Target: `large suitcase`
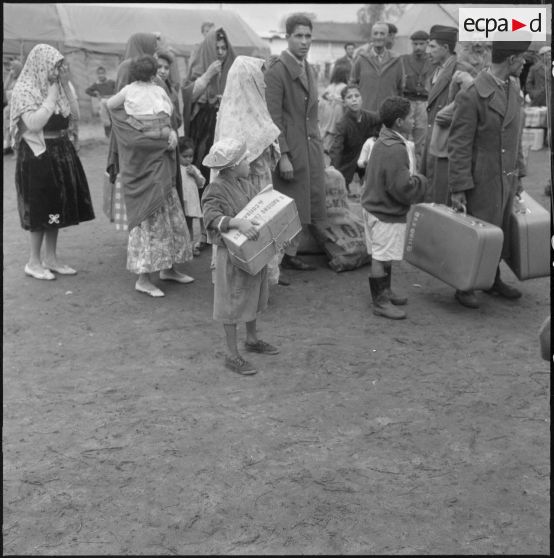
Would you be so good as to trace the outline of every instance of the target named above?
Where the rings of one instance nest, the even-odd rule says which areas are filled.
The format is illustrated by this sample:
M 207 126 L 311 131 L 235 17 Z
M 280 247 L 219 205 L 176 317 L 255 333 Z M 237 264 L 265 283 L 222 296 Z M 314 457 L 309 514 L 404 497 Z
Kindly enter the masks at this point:
M 416 267 L 432 275 L 459 290 L 486 289 L 492 287 L 500 258 L 503 244 L 503 232 L 499 227 L 462 213 L 458 213 L 451 208 L 441 204 L 429 203 L 421 203 L 412 206 L 408 214 L 404 251 L 404 259 Z
M 550 213 L 524 191 L 521 196 L 514 199 L 514 205 L 510 216 L 509 229 L 510 254 L 507 263 L 518 278 L 522 280 L 550 275 L 550 238 L 551 234 L 550 223 Z

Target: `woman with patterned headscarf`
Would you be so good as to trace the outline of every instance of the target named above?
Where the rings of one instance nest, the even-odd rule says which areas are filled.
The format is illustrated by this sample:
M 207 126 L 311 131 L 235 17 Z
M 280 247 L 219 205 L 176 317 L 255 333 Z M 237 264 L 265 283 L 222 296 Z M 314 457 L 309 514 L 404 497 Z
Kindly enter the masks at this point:
M 79 118 L 77 101 L 68 84 L 68 74 L 63 55 L 50 45 L 39 44 L 32 49 L 12 92 L 10 118 L 10 130 L 17 153 L 16 173 L 15 178 L 21 227 L 30 232 L 30 257 L 25 269 L 26 274 L 37 279 L 48 280 L 55 279 L 53 272 L 66 275 L 74 275 L 77 271 L 59 262 L 56 254 L 58 229 L 94 219 L 94 214 L 87 180 L 81 163 L 68 135 L 70 120 Z M 41 260 L 41 250 L 44 239 L 44 258 Z
M 209 31 L 191 61 L 187 78 L 183 92 L 183 117 L 185 134 L 193 140 L 195 147 L 193 163 L 200 169 L 205 178 L 209 182 L 210 170 L 201 163 L 213 144 L 218 107 L 226 84 L 227 75 L 236 55 L 228 40 L 226 32 L 221 27 Z M 188 86 L 198 80 L 207 81 L 204 92 L 196 99 L 194 89 Z

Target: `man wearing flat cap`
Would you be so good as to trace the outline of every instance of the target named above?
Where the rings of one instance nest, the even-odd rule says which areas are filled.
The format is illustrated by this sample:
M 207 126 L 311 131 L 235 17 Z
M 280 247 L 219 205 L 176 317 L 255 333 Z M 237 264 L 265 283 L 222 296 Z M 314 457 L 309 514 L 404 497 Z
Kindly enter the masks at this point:
M 427 103 L 428 93 L 426 87 L 426 83 L 432 69 L 431 63 L 426 51 L 429 40 L 428 32 L 421 30 L 415 32 L 411 35 L 412 53 L 401 56 L 401 61 L 403 76 L 403 86 L 402 95 L 410 101 L 414 118 L 410 139 L 415 142 L 416 165 L 419 172 L 421 165 L 427 127 Z
M 509 233 L 508 223 L 515 193 L 521 192 L 521 177 L 526 174 L 521 150 L 521 134 L 524 122 L 522 109 L 523 101 L 519 85 L 519 77 L 524 64 L 524 54 L 531 41 L 493 41 L 491 67 L 479 73 L 471 85 L 456 96 L 456 104 L 448 138 L 449 182 L 453 207 L 465 206 L 468 214 L 503 228 L 504 242 L 501 258 L 509 258 Z M 521 291 L 501 281 L 499 268 L 494 283 L 487 293 L 513 300 L 521 296 Z M 456 299 L 463 305 L 470 308 L 479 308 L 474 291 L 456 291 Z
M 464 71 L 470 73 L 474 70 L 469 64 L 458 61 L 455 51 L 458 32 L 456 28 L 442 25 L 435 25 L 431 28 L 427 51 L 434 68 L 428 78 L 427 87 L 429 91 L 427 103 L 427 131 L 421 172 L 428 178 L 429 186 L 426 202 L 447 203 L 448 199 L 447 176 L 445 161 L 441 161 L 440 166 L 437 162 L 437 157 L 429 152 L 429 145 L 436 116 L 439 111 L 453 101 L 450 95 L 450 85 L 455 71 Z

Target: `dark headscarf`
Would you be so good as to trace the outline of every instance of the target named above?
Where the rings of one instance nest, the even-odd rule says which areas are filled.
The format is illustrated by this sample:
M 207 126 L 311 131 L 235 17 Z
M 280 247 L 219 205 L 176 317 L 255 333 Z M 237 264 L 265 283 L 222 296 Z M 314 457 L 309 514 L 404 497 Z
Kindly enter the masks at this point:
M 211 63 L 217 60 L 216 49 L 216 43 L 219 38 L 223 38 L 227 45 L 227 54 L 225 60 L 223 61 L 221 73 L 213 78 L 209 84 L 207 90 L 208 101 L 213 102 L 218 95 L 222 95 L 224 90 L 228 72 L 236 57 L 236 54 L 228 39 L 227 35 L 223 28 L 215 29 L 209 31 L 204 40 L 200 45 L 194 56 L 191 60 L 187 77 L 187 82 L 193 82 L 199 77 L 205 73 Z
M 128 40 L 124 57 L 125 60 L 145 55 L 153 55 L 157 48 L 157 39 L 155 34 L 151 33 L 134 33 Z
M 157 39 L 155 34 L 151 33 L 134 33 L 128 40 L 123 61 L 117 69 L 116 80 L 116 91 L 120 91 L 123 87 L 131 82 L 130 73 L 130 65 L 133 58 L 146 55 L 154 55 L 157 48 Z

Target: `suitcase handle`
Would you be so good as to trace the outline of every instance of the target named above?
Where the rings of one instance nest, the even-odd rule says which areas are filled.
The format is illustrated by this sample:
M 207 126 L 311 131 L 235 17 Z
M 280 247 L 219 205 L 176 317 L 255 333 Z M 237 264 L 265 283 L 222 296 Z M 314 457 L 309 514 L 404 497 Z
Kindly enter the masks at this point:
M 516 194 L 514 197 L 514 213 L 517 214 L 530 214 L 531 210 L 526 206 L 524 201 L 520 194 Z
M 485 224 L 481 222 L 476 220 L 473 220 L 469 222 L 471 225 L 479 227 L 485 227 Z M 460 205 L 462 209 L 461 213 L 466 217 L 467 217 L 467 208 L 465 204 L 460 204 Z M 452 211 L 451 212 L 455 214 L 460 213 L 459 211 L 458 211 L 454 208 L 448 208 Z
M 461 209 L 461 213 L 463 213 L 464 216 L 467 216 L 467 208 L 465 204 L 460 204 Z M 457 208 L 452 207 L 448 208 L 450 209 L 452 213 L 460 213 L 460 211 L 457 210 Z

